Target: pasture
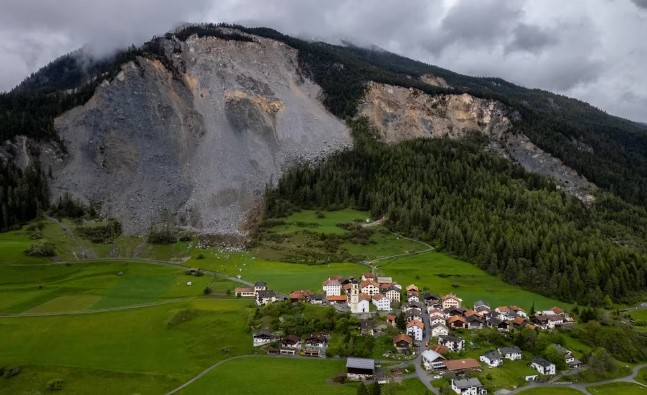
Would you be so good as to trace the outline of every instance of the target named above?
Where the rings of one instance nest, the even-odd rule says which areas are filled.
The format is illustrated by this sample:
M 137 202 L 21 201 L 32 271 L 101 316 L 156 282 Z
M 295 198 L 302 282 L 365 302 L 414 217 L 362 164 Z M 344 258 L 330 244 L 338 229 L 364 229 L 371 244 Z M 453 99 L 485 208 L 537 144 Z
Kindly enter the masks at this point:
M 617 394 L 628 395 L 643 395 L 647 394 L 647 388 L 635 384 L 623 382 L 619 382 L 615 383 L 607 384 L 596 386 L 590 386 L 586 388 L 591 394 L 596 395 L 613 395 Z

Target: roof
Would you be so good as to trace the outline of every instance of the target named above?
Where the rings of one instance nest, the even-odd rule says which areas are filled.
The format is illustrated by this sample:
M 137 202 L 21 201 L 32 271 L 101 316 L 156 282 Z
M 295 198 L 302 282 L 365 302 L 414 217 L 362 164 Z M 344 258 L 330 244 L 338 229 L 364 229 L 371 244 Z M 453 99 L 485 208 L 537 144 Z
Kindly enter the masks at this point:
M 472 369 L 476 369 L 480 368 L 480 363 L 474 359 L 470 358 L 465 359 L 453 360 L 448 360 L 444 362 L 447 369 L 451 371 L 454 370 Z
M 406 324 L 406 327 L 409 328 L 414 326 L 424 329 L 424 325 L 422 321 L 418 320 L 412 320 Z
M 373 359 L 355 358 L 349 357 L 350 358 L 347 358 L 346 368 L 367 369 L 374 370 L 375 368 L 375 362 Z
M 408 344 L 412 344 L 413 343 L 413 339 L 409 336 L 405 334 L 399 334 L 393 337 L 393 343 L 397 343 L 401 341 L 404 341 L 408 343 Z
M 510 347 L 501 347 L 497 350 L 502 354 L 512 354 L 516 353 L 520 354 L 522 353 L 521 349 L 517 346 L 514 346 Z
M 382 299 L 383 297 L 384 299 L 384 296 L 380 294 L 375 294 L 374 296 L 373 294 L 373 299 L 378 301 Z
M 490 360 L 501 360 L 502 358 L 496 351 L 492 350 L 489 351 L 482 355 L 486 357 Z
M 550 310 L 554 312 L 556 314 L 562 314 L 563 312 L 560 308 L 556 307 L 551 307 Z
M 408 317 L 415 316 L 419 316 L 419 318 L 422 314 L 422 313 L 421 309 L 419 309 L 413 308 L 405 313 L 405 316 Z
M 255 289 L 250 287 L 241 287 L 239 288 L 235 288 L 235 293 L 250 292 L 255 292 Z
M 448 329 L 447 326 L 441 323 L 437 323 L 432 326 L 431 325 L 431 329 L 434 329 L 440 327 L 447 329 Z
M 542 357 L 538 357 L 540 356 L 536 357 L 532 360 L 532 363 L 545 367 L 547 367 L 555 364 L 549 361 Z
M 363 273 L 362 276 L 366 278 L 374 278 L 374 277 L 373 273 L 367 272 L 368 273 Z
M 489 303 L 483 300 L 479 300 L 475 302 L 474 305 L 475 308 L 480 306 L 484 306 L 489 308 Z
M 257 292 L 257 296 L 260 301 L 260 299 L 276 297 L 277 296 L 275 292 L 272 290 L 262 290 Z
M 465 341 L 461 338 L 447 335 L 441 335 L 440 337 L 439 335 L 439 340 L 444 340 L 442 341 L 448 342 L 459 343 L 457 342 Z
M 455 295 L 451 293 L 450 294 L 444 295 L 442 298 L 443 301 L 450 299 L 454 299 L 458 301 L 462 301 L 462 299 L 461 299 Z
M 345 295 L 332 295 L 325 298 L 330 301 L 347 301 L 347 296 Z
M 377 278 L 377 282 L 380 283 L 393 283 L 392 277 L 388 277 L 378 276 Z
M 482 385 L 480 381 L 476 378 L 466 378 L 462 379 L 456 379 L 452 380 L 454 386 L 458 388 L 459 389 L 465 389 L 473 387 L 482 387 Z
M 375 327 L 375 324 L 373 320 L 371 319 L 365 319 L 360 321 L 360 328 L 363 329 L 371 329 Z
M 506 306 L 500 306 L 495 309 L 495 310 L 501 313 L 504 313 L 509 311 L 509 308 Z
M 253 335 L 254 337 L 267 336 L 273 336 L 271 331 L 267 329 L 261 329 L 263 330 L 256 331 Z
M 435 361 L 439 359 L 445 359 L 441 354 L 435 351 L 430 350 L 426 350 L 422 352 L 422 358 L 427 360 L 431 362 Z
M 324 298 L 322 294 L 315 294 L 313 295 L 312 295 L 311 299 L 314 300 L 323 300 Z
M 407 286 L 406 289 L 408 291 L 413 289 L 413 290 L 417 291 L 419 290 L 417 286 L 415 284 L 411 284 Z
M 396 320 L 397 317 L 394 315 L 387 315 L 386 317 L 387 321 L 392 321 Z
M 430 349 L 431 350 L 436 352 L 440 354 L 445 354 L 449 352 L 449 349 L 445 346 L 437 344 L 434 344 L 429 347 Z
M 552 345 L 556 350 L 562 354 L 567 354 L 571 353 L 571 351 L 558 344 L 552 344 Z
M 282 343 L 283 341 L 287 341 L 293 343 L 297 343 L 301 340 L 300 339 L 298 336 L 294 335 L 287 335 L 281 339 Z
M 323 286 L 341 286 L 341 282 L 338 280 L 332 279 L 327 280 L 323 281 Z
M 370 301 L 371 300 L 371 296 L 369 294 L 365 293 L 359 293 L 359 299 L 362 300 L 366 300 Z
M 263 287 L 267 285 L 267 283 L 263 281 L 259 281 L 254 284 L 255 287 Z
M 466 322 L 466 319 L 464 317 L 460 316 L 453 316 L 449 318 L 448 321 L 449 324 L 453 323 L 457 321 L 460 321 L 464 323 Z
M 368 280 L 366 281 L 362 281 L 360 284 L 360 288 L 363 288 L 371 285 L 377 288 L 379 288 L 379 284 L 372 280 Z

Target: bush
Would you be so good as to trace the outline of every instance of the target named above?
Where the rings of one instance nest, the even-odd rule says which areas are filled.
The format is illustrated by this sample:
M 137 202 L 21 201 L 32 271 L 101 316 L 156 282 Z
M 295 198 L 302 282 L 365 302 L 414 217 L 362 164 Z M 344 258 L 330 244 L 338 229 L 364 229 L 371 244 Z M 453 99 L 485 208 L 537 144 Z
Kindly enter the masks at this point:
M 21 372 L 21 369 L 19 367 L 15 367 L 13 368 L 8 368 L 4 370 L 4 376 L 5 378 L 9 378 L 13 377 L 17 375 Z
M 176 311 L 166 322 L 167 328 L 171 328 L 183 323 L 187 322 L 194 318 L 196 314 L 195 310 L 192 308 L 187 308 L 180 310 Z
M 111 242 L 122 233 L 122 228 L 120 223 L 115 220 L 111 220 L 106 223 L 96 224 L 92 224 L 77 226 L 76 230 L 79 236 L 94 243 L 109 243 Z
M 197 260 L 201 260 L 205 259 L 205 257 L 201 252 L 196 258 Z
M 204 292 L 203 290 L 204 295 L 208 295 L 212 294 L 212 289 L 209 287 L 205 287 Z
M 43 242 L 45 243 L 33 244 L 30 247 L 30 248 L 24 251 L 25 255 L 29 256 L 44 257 L 52 257 L 56 255 L 55 246 L 53 243 L 47 242 Z
M 148 237 L 148 242 L 152 244 L 173 244 L 177 242 L 177 236 L 174 232 L 167 228 L 168 229 L 156 230 L 151 230 Z
M 53 391 L 57 391 L 62 390 L 63 386 L 63 380 L 60 378 L 56 378 L 48 381 L 47 386 L 47 390 Z

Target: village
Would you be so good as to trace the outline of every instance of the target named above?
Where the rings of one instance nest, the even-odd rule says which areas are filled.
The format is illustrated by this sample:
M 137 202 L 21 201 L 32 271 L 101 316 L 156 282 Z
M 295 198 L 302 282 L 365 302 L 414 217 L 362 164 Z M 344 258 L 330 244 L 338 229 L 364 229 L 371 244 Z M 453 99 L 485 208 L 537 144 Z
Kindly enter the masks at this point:
M 355 316 L 359 319 L 358 332 L 363 336 L 375 336 L 392 333 L 392 350 L 381 356 L 387 360 L 414 362 L 418 377 L 436 378 L 447 377 L 454 392 L 458 394 L 486 394 L 488 389 L 470 373 L 502 367 L 507 361 L 520 361 L 525 353 L 516 345 L 501 346 L 482 353 L 478 358 L 461 358 L 459 354 L 468 348 L 470 340 L 465 339 L 477 331 L 490 329 L 503 334 L 522 328 L 535 331 L 546 331 L 574 326 L 575 321 L 558 306 L 547 310 L 526 312 L 523 308 L 514 305 L 493 307 L 485 300 L 476 301 L 472 306 L 464 306 L 462 298 L 452 293 L 438 295 L 422 290 L 414 284 L 403 287 L 392 278 L 363 273 L 360 278 L 337 276 L 331 276 L 323 280 L 321 291 L 317 293 L 309 290 L 296 290 L 287 295 L 271 290 L 265 282 L 256 282 L 252 288 L 235 288 L 235 297 L 253 298 L 258 307 L 277 302 L 286 301 L 324 306 Z M 277 333 L 271 328 L 263 328 L 253 332 L 253 345 L 270 354 L 326 358 L 326 349 L 330 339 L 330 333 L 313 333 L 303 337 L 288 333 Z M 346 379 L 387 383 L 394 377 L 402 374 L 396 369 L 380 369 L 380 359 L 348 357 Z M 534 356 L 528 366 L 536 372 L 523 377 L 526 381 L 543 380 L 558 374 L 558 364 L 567 370 L 580 368 L 582 364 L 571 351 L 554 343 L 552 347 L 560 353 L 563 362 L 550 361 L 540 355 Z

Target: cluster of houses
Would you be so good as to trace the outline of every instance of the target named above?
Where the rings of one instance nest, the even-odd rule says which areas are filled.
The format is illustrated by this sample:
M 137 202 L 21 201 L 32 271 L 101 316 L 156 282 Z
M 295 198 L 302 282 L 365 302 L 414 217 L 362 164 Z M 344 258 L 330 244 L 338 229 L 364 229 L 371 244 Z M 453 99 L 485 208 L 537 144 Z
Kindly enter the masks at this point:
M 287 297 L 283 294 L 267 288 L 267 283 L 263 281 L 257 281 L 253 287 L 247 287 L 235 288 L 234 292 L 235 296 L 240 297 L 250 297 L 255 298 L 255 301 L 258 306 L 262 306 L 273 302 L 287 300 Z
M 325 352 L 330 338 L 330 334 L 322 333 L 312 334 L 304 338 L 294 335 L 287 335 L 282 337 L 276 336 L 271 330 L 260 330 L 253 333 L 253 344 L 255 347 L 268 345 L 272 346 L 268 350 L 268 354 L 291 355 L 299 355 L 313 357 L 325 357 Z
M 351 313 L 365 313 L 369 312 L 371 304 L 375 306 L 377 311 L 389 311 L 393 309 L 392 305 L 400 303 L 402 287 L 390 277 L 376 277 L 371 273 L 363 273 L 360 280 L 353 277 L 331 276 L 324 280 L 322 286 L 327 302 L 331 304 L 346 304 L 350 309 Z

